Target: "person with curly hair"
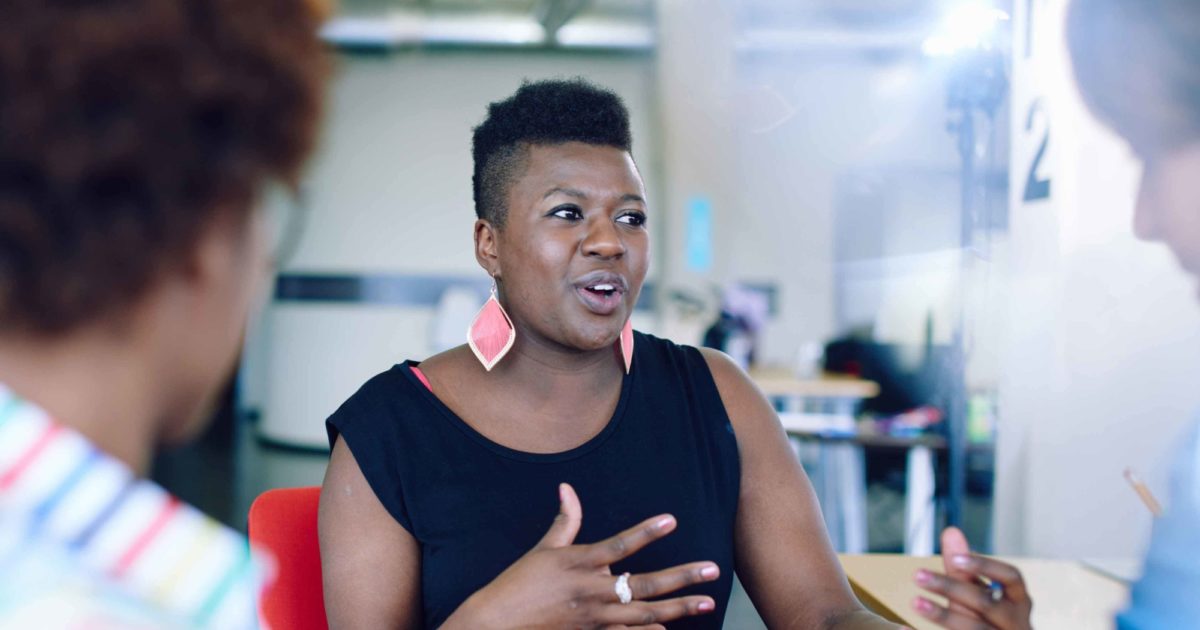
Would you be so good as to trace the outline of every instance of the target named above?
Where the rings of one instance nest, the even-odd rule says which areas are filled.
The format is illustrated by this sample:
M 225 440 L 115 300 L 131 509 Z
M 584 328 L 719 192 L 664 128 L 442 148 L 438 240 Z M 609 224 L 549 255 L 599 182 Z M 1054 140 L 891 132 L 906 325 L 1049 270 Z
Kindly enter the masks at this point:
M 1165 243 L 1186 273 L 1200 277 L 1200 4 L 1192 0 L 1073 0 L 1067 17 L 1067 42 L 1082 97 L 1093 113 L 1126 141 L 1143 168 L 1132 229 L 1139 239 Z M 1200 624 L 1200 425 L 1195 425 L 1182 441 L 1171 477 L 1171 505 L 1154 527 L 1141 578 L 1132 586 L 1130 606 L 1116 620 L 1120 629 L 1190 629 Z M 947 629 L 986 628 L 1022 630 L 1030 627 L 1031 596 L 1017 568 L 999 561 L 971 554 L 959 532 L 950 531 L 943 538 L 954 551 L 946 553 L 946 574 L 928 572 L 917 575 L 919 585 L 949 600 L 945 608 L 921 597 L 916 603 L 918 612 Z M 984 588 L 982 578 L 1003 584 L 1002 590 Z
M 526 82 L 512 97 L 489 105 L 487 119 L 474 130 L 475 256 L 494 283 L 493 294 L 469 330 L 467 343 L 422 361 L 399 364 L 371 379 L 326 421 L 333 450 L 322 491 L 319 524 L 326 608 L 332 628 L 558 628 L 626 627 L 720 628 L 736 571 L 770 628 L 894 628 L 858 603 L 829 544 L 817 500 L 770 404 L 741 369 L 719 352 L 679 345 L 632 329 L 630 320 L 650 263 L 650 227 L 655 221 L 631 147 L 628 113 L 617 94 L 580 80 Z
M 256 206 L 265 185 L 295 186 L 316 140 L 326 73 L 325 51 L 316 34 L 323 16 L 315 3 L 297 0 L 5 0 L 0 7 L 0 627 L 257 627 L 256 596 L 270 572 L 270 559 L 249 552 L 245 540 L 143 478 L 157 445 L 182 441 L 199 432 L 239 353 L 248 315 L 271 273 L 267 218 Z

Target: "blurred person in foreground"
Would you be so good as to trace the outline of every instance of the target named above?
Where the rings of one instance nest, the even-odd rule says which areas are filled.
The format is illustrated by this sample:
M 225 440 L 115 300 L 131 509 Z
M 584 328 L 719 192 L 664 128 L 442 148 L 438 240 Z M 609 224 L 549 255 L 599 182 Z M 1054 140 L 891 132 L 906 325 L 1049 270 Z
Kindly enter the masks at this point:
M 1200 277 L 1200 3 L 1195 0 L 1073 0 L 1067 23 L 1067 38 L 1080 90 L 1091 111 L 1125 140 L 1144 166 L 1132 229 L 1140 239 L 1166 243 L 1186 273 Z M 1200 627 L 1200 427 L 1194 427 L 1183 440 L 1171 475 L 1171 502 L 1164 516 L 1156 520 L 1141 579 L 1132 586 L 1130 607 L 1117 618 L 1120 629 L 1176 629 Z M 950 599 L 950 609 L 921 598 L 914 605 L 920 613 L 948 628 L 1029 628 L 1029 597 L 1018 572 L 1006 563 L 971 555 L 958 530 L 948 530 L 943 538 L 948 577 L 928 572 L 918 573 L 917 583 Z M 1004 597 L 994 602 L 979 582 L 980 576 L 1002 583 Z
M 256 627 L 256 597 L 271 573 L 270 560 L 250 551 L 247 541 L 143 478 L 156 446 L 184 441 L 202 429 L 217 392 L 231 374 L 249 315 L 270 274 L 269 220 L 256 206 L 264 184 L 295 185 L 318 132 L 326 63 L 317 35 L 320 10 L 302 0 L 3 0 L 0 4 L 0 626 L 20 628 Z

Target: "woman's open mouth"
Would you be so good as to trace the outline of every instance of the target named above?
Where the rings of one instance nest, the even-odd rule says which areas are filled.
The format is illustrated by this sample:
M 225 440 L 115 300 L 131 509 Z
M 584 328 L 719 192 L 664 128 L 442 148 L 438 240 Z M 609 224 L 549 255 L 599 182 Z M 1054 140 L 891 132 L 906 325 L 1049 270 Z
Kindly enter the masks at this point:
M 618 275 L 606 272 L 589 274 L 574 284 L 576 292 L 584 306 L 590 311 L 598 315 L 607 316 L 615 312 L 620 306 L 627 290 L 625 280 Z

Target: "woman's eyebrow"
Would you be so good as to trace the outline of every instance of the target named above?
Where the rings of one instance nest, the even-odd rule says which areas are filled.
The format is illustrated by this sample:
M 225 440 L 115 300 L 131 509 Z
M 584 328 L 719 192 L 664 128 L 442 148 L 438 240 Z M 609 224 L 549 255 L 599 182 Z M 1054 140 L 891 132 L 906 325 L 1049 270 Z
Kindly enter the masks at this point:
M 584 192 L 578 189 L 559 187 L 557 186 L 550 189 L 543 195 L 543 199 L 548 198 L 555 194 L 562 194 L 579 199 L 585 199 L 589 196 Z M 620 202 L 632 202 L 645 203 L 645 199 L 641 195 L 633 193 L 625 193 L 620 198 Z
M 543 195 L 543 200 L 557 193 L 560 193 L 572 197 L 583 199 L 587 198 L 587 195 L 583 192 L 577 189 L 557 187 L 553 187 Z

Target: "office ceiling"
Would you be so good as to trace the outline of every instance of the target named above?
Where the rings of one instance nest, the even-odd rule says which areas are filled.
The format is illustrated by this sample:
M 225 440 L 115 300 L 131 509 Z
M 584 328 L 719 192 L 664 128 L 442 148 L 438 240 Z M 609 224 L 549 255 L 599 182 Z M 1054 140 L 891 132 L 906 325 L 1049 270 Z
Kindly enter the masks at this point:
M 336 45 L 354 48 L 391 48 L 411 46 L 491 47 L 523 48 L 552 47 L 609 50 L 648 50 L 654 47 L 654 0 L 339 0 L 335 18 L 325 31 L 326 39 Z
M 352 41 L 377 39 L 387 46 L 423 45 L 546 46 L 646 50 L 653 49 L 656 0 L 338 0 L 337 16 L 352 23 L 339 25 L 332 40 Z M 916 50 L 927 33 L 936 26 L 946 8 L 959 0 L 718 0 L 733 17 L 749 50 Z M 1012 0 L 996 0 L 1002 9 L 1011 6 Z M 378 32 L 364 38 L 364 30 Z
M 739 13 L 758 22 L 786 23 L 809 22 L 815 20 L 834 20 L 846 22 L 881 22 L 925 16 L 935 12 L 947 0 L 724 0 L 725 4 Z M 501 14 L 533 14 L 544 5 L 579 5 L 579 16 L 625 17 L 649 19 L 653 17 L 655 0 L 340 0 L 340 13 L 355 14 L 380 13 L 397 10 L 430 10 L 439 12 Z

